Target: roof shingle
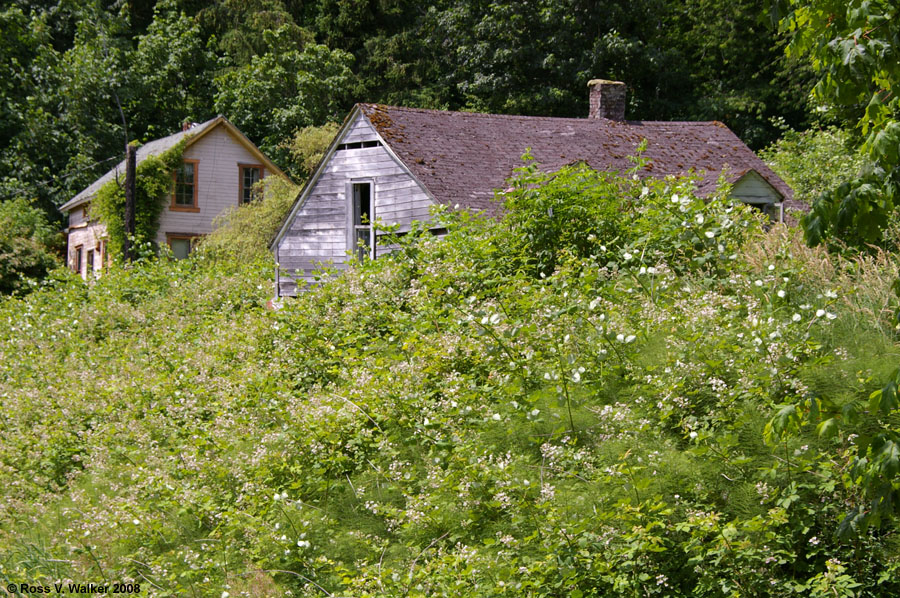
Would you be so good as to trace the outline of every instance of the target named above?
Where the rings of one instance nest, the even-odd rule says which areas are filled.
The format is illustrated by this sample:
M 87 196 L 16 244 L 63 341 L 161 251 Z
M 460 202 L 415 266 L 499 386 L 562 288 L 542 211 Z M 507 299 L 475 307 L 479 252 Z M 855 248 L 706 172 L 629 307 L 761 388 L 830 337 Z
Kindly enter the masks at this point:
M 685 175 L 692 170 L 701 177 L 697 191 L 703 196 L 713 191 L 723 170 L 731 183 L 753 169 L 784 197 L 788 209 L 804 209 L 792 201 L 793 191 L 726 126 L 718 121 L 702 122 L 623 121 L 502 115 L 417 109 L 360 103 L 361 110 L 389 146 L 440 203 L 457 204 L 494 214 L 500 207 L 493 199 L 495 190 L 504 188 L 514 169 L 523 164 L 521 158 L 528 148 L 542 170 L 553 171 L 576 162 L 584 162 L 596 170 L 624 172 L 634 166 L 627 157 L 634 155 L 643 139 L 648 140 L 644 156 L 650 160 L 645 172 L 647 176 Z

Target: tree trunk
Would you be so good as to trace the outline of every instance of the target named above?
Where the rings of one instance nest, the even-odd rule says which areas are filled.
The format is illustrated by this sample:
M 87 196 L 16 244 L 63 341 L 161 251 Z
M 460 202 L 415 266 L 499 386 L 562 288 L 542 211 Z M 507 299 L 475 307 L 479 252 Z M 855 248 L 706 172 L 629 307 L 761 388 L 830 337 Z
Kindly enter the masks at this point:
M 132 237 L 135 232 L 135 186 L 136 152 L 135 147 L 129 144 L 126 150 L 125 205 L 124 228 L 125 236 L 123 250 L 123 257 L 125 262 L 129 262 L 133 260 L 134 256 L 134 249 L 132 246 Z

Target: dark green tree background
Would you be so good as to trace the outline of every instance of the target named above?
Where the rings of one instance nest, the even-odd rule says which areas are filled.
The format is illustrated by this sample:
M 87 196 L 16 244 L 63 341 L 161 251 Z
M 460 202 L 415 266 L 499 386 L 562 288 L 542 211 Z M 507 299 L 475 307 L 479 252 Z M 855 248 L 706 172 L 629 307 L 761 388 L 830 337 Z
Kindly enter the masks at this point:
M 779 136 L 770 119 L 779 116 L 795 128 L 803 128 L 809 119 L 806 99 L 811 83 L 811 68 L 784 54 L 782 34 L 770 25 L 759 4 L 748 0 L 635 0 L 627 4 L 606 0 L 538 0 L 534 2 L 438 0 L 428 3 L 405 0 L 169 0 L 121 3 L 107 0 L 4 0 L 0 5 L 0 60 L 10 68 L 0 84 L 0 199 L 34 198 L 53 220 L 60 218 L 55 209 L 122 157 L 126 137 L 143 142 L 177 131 L 184 120 L 201 121 L 223 112 L 289 172 L 296 171 L 286 148 L 297 129 L 340 121 L 355 101 L 367 101 L 436 108 L 578 117 L 587 114 L 586 82 L 595 77 L 616 78 L 629 84 L 629 119 L 716 119 L 724 121 L 753 147 L 761 148 Z

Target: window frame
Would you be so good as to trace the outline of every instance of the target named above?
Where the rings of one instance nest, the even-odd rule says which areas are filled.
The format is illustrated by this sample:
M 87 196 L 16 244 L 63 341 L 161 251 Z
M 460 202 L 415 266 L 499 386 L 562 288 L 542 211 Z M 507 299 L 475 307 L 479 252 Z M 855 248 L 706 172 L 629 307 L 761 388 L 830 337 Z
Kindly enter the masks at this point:
M 375 209 L 375 180 L 371 178 L 362 178 L 360 179 L 351 179 L 347 184 L 346 191 L 348 211 L 348 248 L 359 261 L 363 257 L 359 250 L 358 243 L 358 231 L 367 228 L 369 233 L 370 242 L 368 256 L 371 260 L 377 257 L 375 223 L 376 218 Z M 369 221 L 367 225 L 357 224 L 355 189 L 359 185 L 369 185 Z
M 191 205 L 176 204 L 178 180 L 177 182 L 178 169 L 172 173 L 173 187 L 169 209 L 172 211 L 189 212 L 199 212 L 200 208 L 198 202 L 199 174 L 199 160 L 193 159 L 184 159 L 183 164 L 193 164 L 193 204 Z
M 82 267 L 83 249 L 85 245 L 81 244 L 74 247 L 73 254 L 73 271 L 77 274 L 82 274 Z
M 265 168 L 263 164 L 242 163 L 238 163 L 238 206 L 253 202 L 252 196 L 250 201 L 244 202 L 244 170 L 251 168 L 255 168 L 259 170 L 259 181 L 262 181 L 265 176 Z M 252 194 L 252 186 L 251 188 L 251 196 Z

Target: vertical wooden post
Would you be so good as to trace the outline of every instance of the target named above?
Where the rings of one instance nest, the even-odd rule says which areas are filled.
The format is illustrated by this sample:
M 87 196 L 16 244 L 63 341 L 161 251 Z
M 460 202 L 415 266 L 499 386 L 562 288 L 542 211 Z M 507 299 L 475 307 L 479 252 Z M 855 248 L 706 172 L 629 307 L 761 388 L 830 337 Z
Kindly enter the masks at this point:
M 134 145 L 128 144 L 126 150 L 125 204 L 124 227 L 125 236 L 123 250 L 123 255 L 124 261 L 129 262 L 134 258 L 131 238 L 135 232 L 135 181 L 136 159 L 136 151 Z

